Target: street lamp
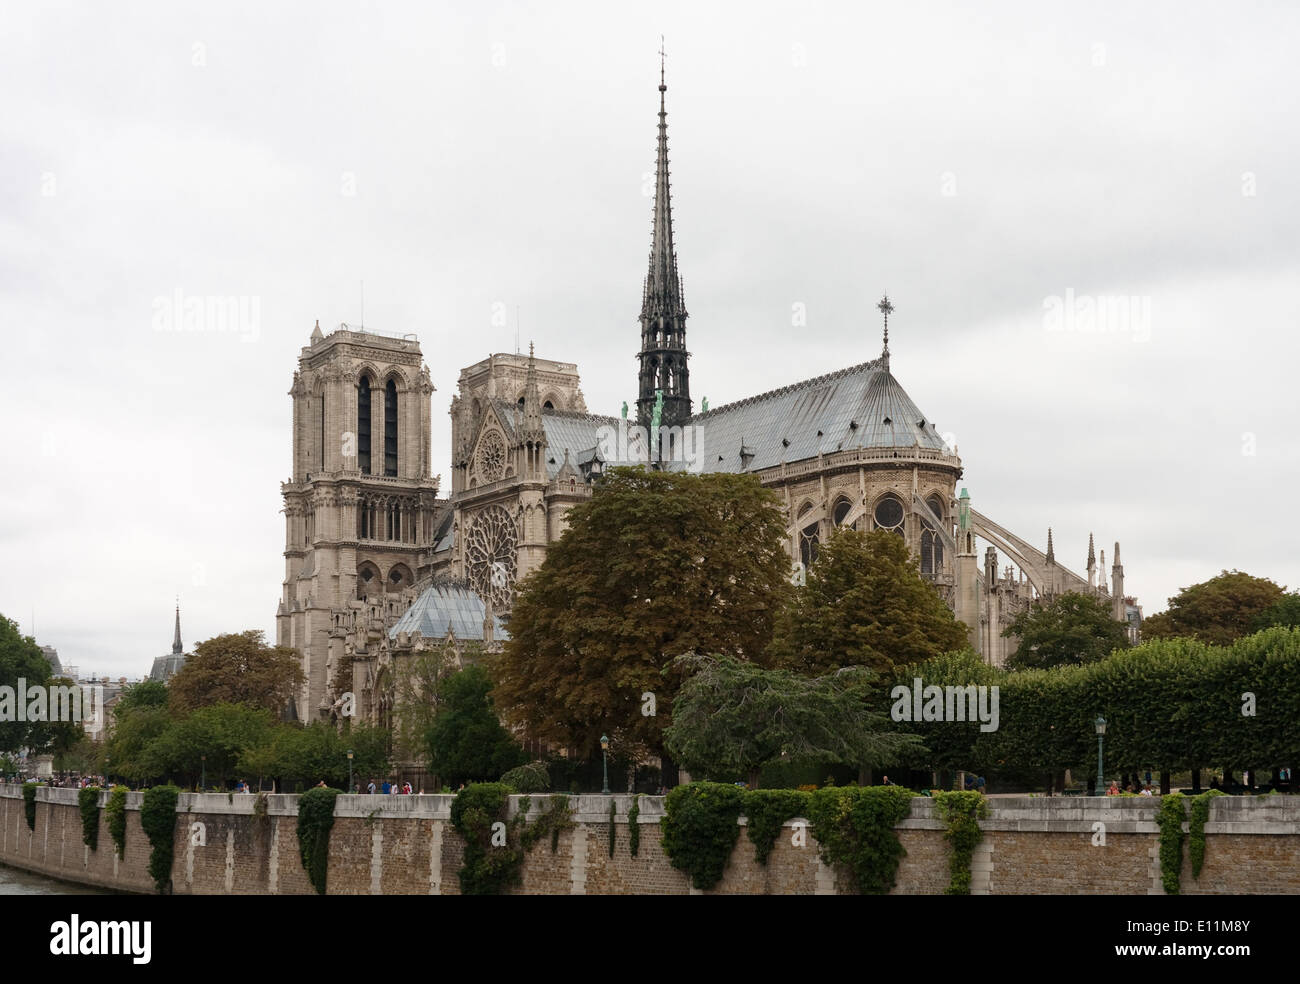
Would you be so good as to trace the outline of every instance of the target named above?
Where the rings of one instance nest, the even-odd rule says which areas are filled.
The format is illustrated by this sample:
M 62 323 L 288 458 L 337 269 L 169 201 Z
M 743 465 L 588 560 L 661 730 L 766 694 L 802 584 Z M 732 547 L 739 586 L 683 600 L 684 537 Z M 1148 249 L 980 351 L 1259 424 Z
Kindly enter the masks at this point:
M 206 756 L 204 753 L 201 757 L 201 777 L 200 792 L 206 792 Z
M 601 735 L 600 742 L 602 749 L 603 771 L 603 782 L 602 793 L 608 795 L 611 793 L 608 782 L 607 755 L 609 744 L 609 738 L 605 735 Z
M 1103 745 L 1106 728 L 1106 721 L 1103 716 L 1099 715 L 1094 722 L 1095 731 L 1098 737 L 1097 794 L 1100 795 L 1105 795 L 1105 791 L 1102 787 L 1104 782 L 1103 777 Z
M 348 749 L 347 754 L 349 773 L 349 777 L 347 791 L 350 795 L 353 791 L 353 763 L 354 753 L 353 749 Z

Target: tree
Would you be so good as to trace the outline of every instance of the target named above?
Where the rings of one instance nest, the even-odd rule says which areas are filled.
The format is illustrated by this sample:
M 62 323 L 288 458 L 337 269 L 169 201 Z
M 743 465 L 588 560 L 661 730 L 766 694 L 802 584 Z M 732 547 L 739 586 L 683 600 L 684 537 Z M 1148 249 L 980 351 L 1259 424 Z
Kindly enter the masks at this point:
M 114 707 L 115 719 L 120 718 L 142 708 L 167 708 L 169 699 L 169 693 L 167 685 L 161 681 L 146 680 L 124 686 Z
M 183 667 L 169 682 L 169 705 L 180 714 L 221 703 L 234 703 L 265 709 L 277 716 L 297 691 L 303 679 L 297 651 L 288 647 L 266 645 L 261 630 L 249 630 L 239 633 L 221 635 L 199 643 Z
M 844 666 L 862 666 L 885 672 L 892 666 L 924 661 L 967 645 L 967 631 L 927 581 L 920 576 L 902 539 L 889 531 L 862 532 L 842 527 L 831 536 L 808 571 L 805 586 L 797 590 L 778 619 L 770 652 L 780 666 L 808 675 L 819 675 Z
M 428 729 L 426 741 L 431 769 L 444 783 L 455 785 L 464 782 L 493 780 L 527 761 L 527 756 L 501 724 L 493 707 L 491 679 L 482 665 L 472 665 L 442 679 L 438 689 L 439 712 Z
M 221 785 L 236 772 L 241 756 L 249 749 L 269 743 L 276 725 L 273 715 L 266 708 L 254 708 L 245 704 L 221 703 L 202 707 L 182 717 L 172 720 L 166 729 L 151 740 L 137 759 L 136 769 L 147 777 L 184 777 L 189 785 L 195 783 L 204 775 L 208 784 Z
M 509 722 L 523 727 L 529 736 L 590 756 L 605 733 L 628 758 L 662 751 L 662 735 L 681 679 L 672 659 L 689 652 L 715 652 L 740 658 L 761 659 L 778 609 L 789 590 L 789 561 L 782 548 L 786 523 L 778 499 L 752 476 L 651 471 L 639 468 L 613 468 L 598 482 L 591 499 L 568 512 L 569 529 L 549 549 L 543 565 L 524 582 L 509 619 L 510 638 L 493 667 L 497 702 Z
M 683 684 L 673 706 L 672 725 L 664 732 L 667 751 L 693 774 L 722 778 L 744 775 L 755 788 L 763 766 L 780 758 L 801 762 L 839 762 L 861 768 L 901 761 L 925 752 L 915 735 L 892 732 L 886 715 L 871 711 L 866 701 L 866 684 L 872 675 L 860 668 L 844 669 L 813 679 L 784 670 L 771 670 L 726 656 L 683 656 L 677 662 L 695 671 Z
M 25 681 L 28 686 L 47 683 L 51 675 L 51 667 L 40 647 L 33 638 L 20 635 L 18 624 L 0 615 L 0 686 L 7 686 L 18 690 L 20 679 Z M 44 723 L 0 718 L 0 752 L 17 752 L 23 748 L 44 743 Z M 20 717 L 16 712 L 14 718 Z
M 1129 646 L 1127 624 L 1113 620 L 1109 603 L 1097 597 L 1076 592 L 1065 592 L 1045 602 L 1040 601 L 1018 614 L 1002 635 L 1019 638 L 1019 647 L 1006 663 L 1008 669 L 1046 668 L 1060 665 L 1090 663 L 1107 657 L 1115 650 Z
M 279 777 L 281 789 L 288 790 L 295 783 L 310 787 L 323 780 L 332 786 L 345 790 L 349 776 L 348 749 L 353 750 L 352 779 L 364 785 L 368 778 L 381 778 L 389 771 L 388 736 L 387 729 L 363 725 L 351 725 L 341 732 L 329 722 L 315 721 L 304 727 L 298 724 L 279 724 L 272 733 L 269 742 L 249 747 L 239 758 L 239 770 L 249 776 L 258 776 L 259 786 L 264 775 Z
M 1300 592 L 1292 592 L 1283 595 L 1279 600 L 1260 614 L 1252 624 L 1252 628 L 1257 631 L 1276 626 L 1287 627 L 1300 627 Z
M 1145 618 L 1141 627 L 1144 638 L 1172 638 L 1182 636 L 1196 639 L 1212 645 L 1227 645 L 1254 630 L 1257 618 L 1283 598 L 1284 589 L 1269 579 L 1254 577 L 1238 570 L 1226 571 L 1207 581 L 1183 589 L 1177 596 L 1170 598 L 1167 611 Z

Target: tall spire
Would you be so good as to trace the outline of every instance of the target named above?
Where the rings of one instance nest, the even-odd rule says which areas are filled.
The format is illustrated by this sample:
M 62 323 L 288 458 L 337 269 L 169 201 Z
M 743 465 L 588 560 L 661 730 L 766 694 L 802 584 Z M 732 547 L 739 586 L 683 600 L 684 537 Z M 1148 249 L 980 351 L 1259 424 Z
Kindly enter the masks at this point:
M 1052 529 L 1049 527 L 1048 533 L 1046 559 L 1047 563 L 1051 564 L 1055 563 Z
M 888 319 L 894 308 L 889 300 L 886 292 L 877 306 L 881 312 L 883 317 L 883 346 L 882 357 L 886 369 L 888 369 L 889 356 L 888 339 Z
M 182 643 L 179 610 L 179 603 L 177 598 L 175 617 L 175 623 L 174 638 L 172 648 L 172 655 L 183 655 L 183 647 Z
M 530 349 L 524 397 L 523 432 L 527 437 L 534 437 L 543 433 L 542 419 L 533 344 L 530 340 Z
M 643 305 L 640 317 L 642 341 L 639 357 L 638 420 L 644 427 L 650 423 L 658 390 L 663 392 L 662 424 L 666 426 L 680 425 L 689 420 L 691 413 L 688 364 L 689 354 L 685 346 L 685 322 L 687 318 L 672 231 L 672 214 L 666 116 L 665 54 L 661 39 L 661 73 L 655 192 L 649 264 L 643 290 Z
M 1087 562 L 1087 567 L 1090 571 L 1095 566 L 1096 560 L 1094 548 L 1094 543 L 1093 534 L 1090 532 L 1089 539 Z

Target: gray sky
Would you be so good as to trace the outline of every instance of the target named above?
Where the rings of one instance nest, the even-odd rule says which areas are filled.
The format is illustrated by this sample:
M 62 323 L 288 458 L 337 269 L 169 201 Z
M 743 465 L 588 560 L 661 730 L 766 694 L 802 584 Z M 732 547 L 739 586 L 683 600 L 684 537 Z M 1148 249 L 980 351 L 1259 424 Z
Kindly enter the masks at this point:
M 878 355 L 878 298 L 890 291 L 892 369 L 916 402 L 959 445 L 975 507 L 1041 546 L 1052 525 L 1059 559 L 1081 572 L 1090 530 L 1106 553 L 1120 539 L 1129 588 L 1151 614 L 1181 587 L 1233 567 L 1298 587 L 1300 562 L 1282 505 L 1300 477 L 1297 407 L 1300 128 L 1297 123 L 1299 12 L 1282 4 L 710 4 L 474 4 L 7 4 L 0 12 L 0 314 L 9 357 L 2 407 L 15 441 L 0 491 L 0 610 L 83 670 L 137 677 L 170 646 L 173 597 L 180 594 L 186 646 L 221 632 L 272 627 L 284 568 L 280 484 L 290 471 L 290 377 L 314 323 L 361 322 L 374 331 L 417 332 L 434 381 L 434 466 L 449 480 L 448 408 L 460 368 L 515 345 L 515 310 L 542 357 L 578 362 L 590 410 L 610 413 L 635 396 L 636 320 L 649 240 L 660 34 L 666 34 L 675 230 L 688 307 L 693 396 L 715 406 Z M 242 297 L 243 320 L 168 331 L 177 298 Z

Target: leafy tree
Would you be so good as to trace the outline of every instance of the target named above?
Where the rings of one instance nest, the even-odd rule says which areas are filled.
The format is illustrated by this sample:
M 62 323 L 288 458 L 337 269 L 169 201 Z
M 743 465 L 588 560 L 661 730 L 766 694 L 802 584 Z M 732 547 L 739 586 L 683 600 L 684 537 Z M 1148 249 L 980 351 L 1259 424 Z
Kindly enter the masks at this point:
M 26 680 L 27 685 L 46 684 L 51 676 L 51 668 L 42 651 L 33 638 L 20 635 L 18 624 L 0 615 L 0 685 L 12 687 L 17 692 L 20 679 Z M 0 751 L 17 752 L 25 747 L 38 746 L 45 742 L 43 723 L 17 720 L 0 721 Z
M 388 690 L 386 694 L 394 711 L 393 717 L 392 742 L 396 759 L 413 760 L 423 751 L 427 734 L 440 709 L 440 685 L 457 666 L 452 644 L 417 651 L 413 657 L 394 662 L 391 674 L 386 677 Z M 482 661 L 485 650 L 481 643 L 470 641 L 462 644 L 461 659 L 466 666 Z
M 289 647 L 267 646 L 261 630 L 248 630 L 240 633 L 221 635 L 198 644 L 184 666 L 169 682 L 169 706 L 181 713 L 222 703 L 235 703 L 264 709 L 277 716 L 297 690 L 303 679 L 297 651 Z
M 454 785 L 464 782 L 492 780 L 527 761 L 527 756 L 499 721 L 490 694 L 493 686 L 486 670 L 482 665 L 471 665 L 445 678 L 438 687 L 439 712 L 428 729 L 426 740 L 431 771 L 445 783 Z
M 1142 630 L 1144 638 L 1171 638 L 1184 636 L 1214 645 L 1226 645 L 1258 628 L 1257 620 L 1283 599 L 1284 589 L 1269 579 L 1254 577 L 1240 571 L 1225 571 L 1210 580 L 1185 588 L 1175 597 L 1170 598 L 1168 610 L 1143 619 Z
M 1108 657 L 1114 650 L 1128 648 L 1127 624 L 1113 620 L 1109 603 L 1099 598 L 1076 592 L 1065 592 L 1045 602 L 1040 601 L 1020 613 L 1002 634 L 1007 637 L 1019 637 L 1019 647 L 1006 663 L 1008 669 L 1046 668 L 1059 665 L 1089 663 Z
M 1260 614 L 1253 623 L 1253 628 L 1257 631 L 1276 626 L 1289 627 L 1300 627 L 1300 592 L 1292 592 L 1284 595 L 1275 603 Z
M 783 549 L 785 523 L 778 499 L 752 476 L 612 468 L 598 484 L 590 500 L 567 513 L 568 531 L 549 549 L 542 567 L 524 582 L 509 619 L 510 638 L 494 667 L 497 702 L 509 722 L 523 727 L 529 736 L 590 756 L 605 732 L 628 756 L 659 753 L 681 677 L 672 659 L 690 652 L 714 652 L 751 660 L 763 656 L 777 611 L 789 590 L 789 563 Z M 646 693 L 653 695 L 655 713 L 648 713 Z
M 191 784 L 197 783 L 205 773 L 207 783 L 221 785 L 236 772 L 240 758 L 247 749 L 268 743 L 276 724 L 270 711 L 239 704 L 222 703 L 201 707 L 183 717 L 171 721 L 166 729 L 150 741 L 138 759 L 137 769 L 151 777 L 185 776 Z
M 844 669 L 822 677 L 809 678 L 784 670 L 768 670 L 751 663 L 724 656 L 683 656 L 677 661 L 695 670 L 683 684 L 673 707 L 673 724 L 664 732 L 667 751 L 693 774 L 721 778 L 745 775 L 753 788 L 764 765 L 783 757 L 796 762 L 840 762 L 861 768 L 905 760 L 925 751 L 914 735 L 895 733 L 884 715 L 870 710 L 864 698 L 868 673 L 858 668 Z
M 842 527 L 828 540 L 809 569 L 805 585 L 796 591 L 778 619 L 770 652 L 780 666 L 812 676 L 846 666 L 862 666 L 883 672 L 892 666 L 920 662 L 967 645 L 967 631 L 927 581 L 920 576 L 902 539 L 889 531 L 864 532 Z
M 151 766 L 144 761 L 144 754 L 149 745 L 172 725 L 173 719 L 166 707 L 145 705 L 122 707 L 120 703 L 114 709 L 114 727 L 104 743 L 102 769 L 106 775 L 117 776 L 139 782 L 154 778 L 158 774 L 147 771 Z
M 387 773 L 389 764 L 388 744 L 389 734 L 386 729 L 363 725 L 354 725 L 341 732 L 328 722 L 316 721 L 304 727 L 297 724 L 281 724 L 275 729 L 270 743 L 250 747 L 240 758 L 240 770 L 251 776 L 271 775 L 280 778 L 280 788 L 286 789 L 296 783 L 311 787 L 322 780 L 339 789 L 346 788 L 349 773 L 347 750 L 353 750 L 352 779 L 364 785 L 370 777 L 381 777 Z
M 145 680 L 125 686 L 113 708 L 117 719 L 130 714 L 140 708 L 167 708 L 169 695 L 167 684 L 160 681 Z

